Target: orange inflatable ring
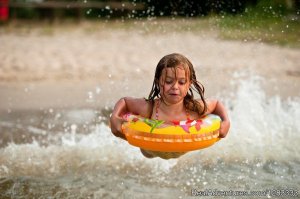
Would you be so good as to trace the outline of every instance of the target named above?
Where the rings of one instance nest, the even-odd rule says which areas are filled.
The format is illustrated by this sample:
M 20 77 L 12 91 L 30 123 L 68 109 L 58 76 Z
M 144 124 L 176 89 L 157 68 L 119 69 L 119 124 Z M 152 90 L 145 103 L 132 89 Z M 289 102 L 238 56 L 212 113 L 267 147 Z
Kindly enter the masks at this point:
M 210 114 L 204 117 L 197 120 L 177 121 L 173 121 L 172 123 L 168 123 L 161 120 L 154 120 L 145 118 L 128 113 L 123 116 L 126 121 L 122 126 L 122 130 L 126 137 L 129 144 L 139 147 L 146 150 L 168 152 L 186 152 L 194 150 L 202 149 L 208 147 L 212 145 L 219 140 L 219 131 L 221 119 L 216 115 Z

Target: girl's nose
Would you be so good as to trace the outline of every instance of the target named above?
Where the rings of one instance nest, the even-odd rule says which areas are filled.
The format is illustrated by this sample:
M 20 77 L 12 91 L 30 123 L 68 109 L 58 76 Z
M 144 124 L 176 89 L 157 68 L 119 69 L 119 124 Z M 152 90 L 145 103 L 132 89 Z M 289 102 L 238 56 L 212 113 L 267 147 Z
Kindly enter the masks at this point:
M 172 88 L 174 89 L 178 89 L 178 85 L 179 85 L 178 81 L 175 81 L 175 82 Z

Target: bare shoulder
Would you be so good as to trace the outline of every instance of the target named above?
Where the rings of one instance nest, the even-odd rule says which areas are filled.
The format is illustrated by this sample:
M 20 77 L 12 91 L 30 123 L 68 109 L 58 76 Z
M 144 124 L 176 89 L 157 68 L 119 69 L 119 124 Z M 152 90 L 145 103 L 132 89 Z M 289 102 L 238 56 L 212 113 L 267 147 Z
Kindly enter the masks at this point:
M 218 100 L 213 99 L 210 99 L 206 100 L 208 110 L 207 108 L 207 114 L 209 114 L 213 112 L 214 112 L 215 109 L 217 105 L 218 101 Z
M 146 100 L 147 99 L 141 98 L 136 98 L 128 97 L 124 97 L 125 103 L 126 101 L 127 110 L 132 113 L 138 115 L 142 116 L 143 117 L 148 117 L 150 112 L 152 108 L 152 106 L 151 102 Z
M 207 110 L 206 114 L 209 114 L 213 112 L 215 108 L 218 101 L 214 99 L 205 99 L 205 101 L 207 105 Z M 195 99 L 200 103 L 203 107 L 203 101 L 200 99 Z

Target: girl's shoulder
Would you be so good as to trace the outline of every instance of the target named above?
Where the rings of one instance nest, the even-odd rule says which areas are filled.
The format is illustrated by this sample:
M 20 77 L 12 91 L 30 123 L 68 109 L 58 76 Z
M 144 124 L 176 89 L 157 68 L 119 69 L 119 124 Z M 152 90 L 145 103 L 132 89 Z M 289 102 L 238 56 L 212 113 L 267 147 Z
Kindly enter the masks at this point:
M 205 99 L 205 102 L 207 105 L 214 103 L 216 103 L 217 100 L 213 99 Z M 198 99 L 194 99 L 202 105 L 204 104 L 204 103 L 200 98 L 196 98 Z
M 213 112 L 215 108 L 217 103 L 218 103 L 218 100 L 214 99 L 210 99 L 212 98 L 209 99 L 205 99 L 206 107 L 207 105 L 207 110 L 205 114 L 209 114 Z M 201 99 L 197 99 L 198 102 L 202 105 L 203 105 L 203 101 Z
M 145 98 L 141 98 L 125 97 L 124 99 L 126 103 L 126 105 L 128 109 L 133 114 L 139 115 L 143 117 L 149 117 L 149 116 L 151 113 L 153 104 L 152 101 L 146 100 Z

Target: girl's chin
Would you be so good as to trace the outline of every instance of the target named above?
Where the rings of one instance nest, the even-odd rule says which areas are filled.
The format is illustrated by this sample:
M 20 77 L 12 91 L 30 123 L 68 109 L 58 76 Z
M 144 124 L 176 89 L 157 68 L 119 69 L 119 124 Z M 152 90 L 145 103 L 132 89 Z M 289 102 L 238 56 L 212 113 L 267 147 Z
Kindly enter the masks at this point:
M 166 102 L 171 104 L 175 104 L 181 102 L 183 99 L 178 95 L 174 96 L 171 96 L 165 99 Z

